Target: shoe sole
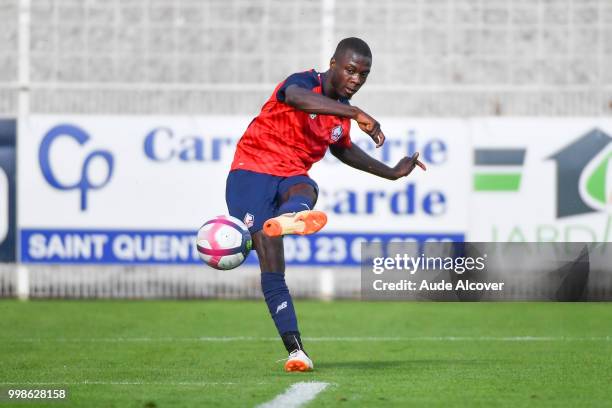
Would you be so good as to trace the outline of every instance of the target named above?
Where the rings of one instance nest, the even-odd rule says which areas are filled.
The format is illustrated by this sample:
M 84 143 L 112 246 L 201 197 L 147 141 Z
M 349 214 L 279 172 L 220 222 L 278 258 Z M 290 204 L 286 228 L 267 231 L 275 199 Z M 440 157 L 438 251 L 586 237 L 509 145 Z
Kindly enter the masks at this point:
M 322 229 L 326 225 L 327 221 L 327 216 L 324 212 L 318 211 L 305 211 L 297 214 L 296 221 L 304 222 L 305 225 L 304 230 L 298 235 L 306 235 L 315 233 Z
M 285 363 L 285 371 L 288 372 L 303 372 L 310 371 L 311 369 L 308 365 L 308 364 L 303 361 L 299 360 L 290 360 Z
M 322 229 L 327 224 L 327 216 L 324 212 L 311 210 L 297 213 L 293 221 L 294 225 L 299 222 L 304 224 L 302 231 L 292 231 L 288 233 L 300 235 L 307 235 L 315 233 Z M 264 234 L 270 237 L 278 237 L 286 234 L 281 223 L 275 218 L 265 221 L 263 228 Z

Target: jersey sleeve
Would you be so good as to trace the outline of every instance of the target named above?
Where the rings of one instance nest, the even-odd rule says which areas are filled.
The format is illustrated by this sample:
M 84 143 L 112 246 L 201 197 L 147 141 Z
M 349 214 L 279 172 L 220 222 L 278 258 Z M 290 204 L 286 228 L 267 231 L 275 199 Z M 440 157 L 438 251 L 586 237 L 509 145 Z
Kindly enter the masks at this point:
M 296 85 L 307 90 L 311 90 L 319 85 L 318 79 L 316 75 L 313 71 L 306 71 L 308 72 L 295 73 L 289 76 L 281 85 L 278 89 L 276 93 L 276 99 L 281 102 L 285 102 L 285 90 L 291 85 Z

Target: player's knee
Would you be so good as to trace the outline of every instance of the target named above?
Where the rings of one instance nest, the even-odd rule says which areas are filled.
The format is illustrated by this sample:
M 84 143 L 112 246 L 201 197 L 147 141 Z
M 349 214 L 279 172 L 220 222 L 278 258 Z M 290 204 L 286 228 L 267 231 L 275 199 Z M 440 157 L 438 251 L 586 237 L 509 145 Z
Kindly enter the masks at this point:
M 315 188 L 311 185 L 307 183 L 301 183 L 290 187 L 287 191 L 285 201 L 294 196 L 299 196 L 304 197 L 313 204 L 316 202 L 317 196 L 317 192 Z

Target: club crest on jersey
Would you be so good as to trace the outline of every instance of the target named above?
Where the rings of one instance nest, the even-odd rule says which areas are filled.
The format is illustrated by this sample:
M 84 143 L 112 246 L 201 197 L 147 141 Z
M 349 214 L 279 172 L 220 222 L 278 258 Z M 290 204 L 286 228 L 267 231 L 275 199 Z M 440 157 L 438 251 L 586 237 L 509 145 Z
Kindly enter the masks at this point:
M 343 129 L 341 125 L 339 125 L 332 129 L 331 134 L 331 138 L 332 142 L 337 142 L 341 137 L 343 133 Z
M 309 115 L 310 117 L 310 119 L 316 119 L 317 116 L 318 115 L 313 113 Z
M 249 228 L 253 226 L 254 224 L 254 215 L 251 214 L 247 212 L 243 220 L 244 224 Z

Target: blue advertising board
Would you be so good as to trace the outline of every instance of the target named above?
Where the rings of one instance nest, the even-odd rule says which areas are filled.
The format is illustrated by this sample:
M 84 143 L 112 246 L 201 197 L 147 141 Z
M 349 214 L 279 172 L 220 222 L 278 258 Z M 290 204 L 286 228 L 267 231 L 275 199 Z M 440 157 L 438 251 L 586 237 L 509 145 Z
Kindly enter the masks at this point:
M 201 263 L 195 244 L 196 238 L 195 232 L 184 231 L 84 230 L 43 230 L 23 229 L 20 234 L 24 243 L 21 247 L 21 258 L 23 262 L 38 263 L 88 263 L 133 264 L 196 264 Z M 460 233 L 450 234 L 395 234 L 383 233 L 379 234 L 365 233 L 320 233 L 310 236 L 285 236 L 284 241 L 286 262 L 291 265 L 359 266 L 361 259 L 361 243 L 379 243 L 383 245 L 393 242 L 412 242 L 416 243 L 435 242 L 455 242 L 464 240 L 464 235 Z M 245 262 L 249 264 L 258 264 L 254 250 Z

